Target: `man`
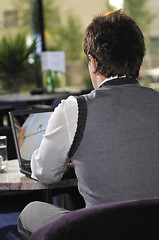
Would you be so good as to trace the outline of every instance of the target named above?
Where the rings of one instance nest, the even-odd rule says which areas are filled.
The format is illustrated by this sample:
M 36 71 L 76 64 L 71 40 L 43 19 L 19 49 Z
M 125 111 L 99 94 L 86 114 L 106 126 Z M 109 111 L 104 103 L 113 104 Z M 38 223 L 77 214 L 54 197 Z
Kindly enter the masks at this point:
M 39 149 L 34 152 L 31 163 L 32 165 L 33 177 L 44 183 L 54 183 L 61 179 L 69 161 L 73 163 L 78 180 L 78 188 L 85 201 L 86 207 L 94 206 L 98 204 L 129 200 L 148 198 L 159 196 L 159 149 L 158 145 L 159 139 L 159 93 L 149 88 L 140 86 L 137 79 L 145 52 L 145 47 L 143 34 L 134 20 L 120 11 L 116 11 L 105 15 L 94 18 L 90 25 L 86 29 L 84 37 L 84 50 L 88 58 L 88 66 L 94 89 L 91 93 L 78 98 L 71 96 L 56 108 L 49 121 L 45 136 Z M 28 205 L 23 211 L 19 220 L 19 231 L 26 237 L 41 226 L 55 218 L 67 213 L 69 211 L 45 203 L 35 202 Z

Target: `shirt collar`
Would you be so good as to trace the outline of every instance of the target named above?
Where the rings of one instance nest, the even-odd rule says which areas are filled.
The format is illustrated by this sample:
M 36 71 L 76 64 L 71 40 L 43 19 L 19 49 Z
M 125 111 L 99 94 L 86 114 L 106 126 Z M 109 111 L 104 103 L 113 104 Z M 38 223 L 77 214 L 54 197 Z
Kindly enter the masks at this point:
M 103 85 L 105 82 L 113 80 L 119 78 L 126 78 L 126 75 L 125 75 L 118 77 L 119 76 L 115 76 L 113 77 L 107 78 L 100 83 L 99 87 Z

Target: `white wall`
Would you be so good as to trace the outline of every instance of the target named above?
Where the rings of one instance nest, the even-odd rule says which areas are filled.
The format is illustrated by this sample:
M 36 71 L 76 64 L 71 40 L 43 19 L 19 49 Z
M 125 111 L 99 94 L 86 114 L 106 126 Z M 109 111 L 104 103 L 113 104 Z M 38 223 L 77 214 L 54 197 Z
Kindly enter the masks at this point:
M 65 17 L 65 11 L 67 11 L 70 9 L 74 10 L 72 12 L 79 17 L 80 17 L 84 30 L 92 20 L 93 17 L 97 15 L 105 13 L 107 11 L 106 8 L 106 0 L 61 0 L 62 4 L 60 5 L 63 13 L 63 17 Z

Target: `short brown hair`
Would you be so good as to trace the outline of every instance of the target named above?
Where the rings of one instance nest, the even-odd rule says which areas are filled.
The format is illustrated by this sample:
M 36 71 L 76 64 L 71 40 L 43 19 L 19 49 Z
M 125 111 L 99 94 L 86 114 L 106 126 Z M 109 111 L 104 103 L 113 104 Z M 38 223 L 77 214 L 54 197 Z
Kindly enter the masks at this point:
M 84 36 L 84 51 L 87 56 L 90 54 L 97 60 L 98 64 L 98 72 L 106 77 L 119 76 L 125 75 L 129 77 L 138 77 L 139 72 L 145 53 L 145 48 L 144 37 L 140 29 L 136 23 L 135 20 L 119 10 L 112 12 L 105 16 L 101 16 L 95 17 L 88 27 L 86 29 Z

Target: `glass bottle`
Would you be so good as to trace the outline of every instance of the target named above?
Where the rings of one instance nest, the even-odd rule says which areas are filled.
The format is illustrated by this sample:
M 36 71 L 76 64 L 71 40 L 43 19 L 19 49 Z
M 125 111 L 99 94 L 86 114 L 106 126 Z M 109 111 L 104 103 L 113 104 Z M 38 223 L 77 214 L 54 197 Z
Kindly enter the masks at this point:
M 47 72 L 46 87 L 46 92 L 49 93 L 53 93 L 54 91 L 53 80 L 52 73 L 50 69 L 49 68 Z

